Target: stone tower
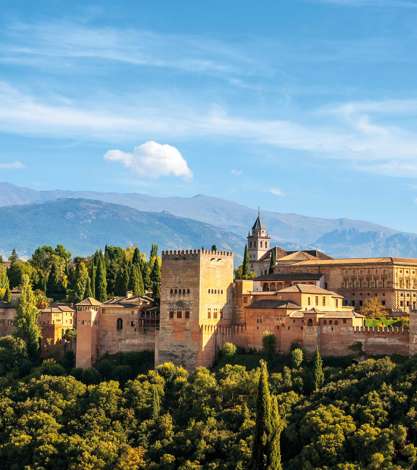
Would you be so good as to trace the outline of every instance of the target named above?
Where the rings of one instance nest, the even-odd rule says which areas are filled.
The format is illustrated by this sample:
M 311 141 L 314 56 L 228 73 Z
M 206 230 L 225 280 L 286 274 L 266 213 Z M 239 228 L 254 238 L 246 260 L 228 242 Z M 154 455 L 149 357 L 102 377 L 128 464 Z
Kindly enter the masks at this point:
M 167 251 L 162 253 L 160 308 L 160 328 L 155 348 L 155 365 L 170 361 L 192 370 L 199 366 L 211 366 L 216 350 L 216 332 L 219 327 L 229 325 L 232 319 L 233 259 L 232 253 L 221 251 L 197 250 Z
M 247 240 L 248 253 L 250 270 L 252 271 L 256 271 L 254 264 L 257 261 L 270 249 L 270 237 L 267 232 L 266 228 L 262 223 L 259 210 L 258 211 L 258 215 L 254 224 L 252 227 L 251 231 L 248 235 Z

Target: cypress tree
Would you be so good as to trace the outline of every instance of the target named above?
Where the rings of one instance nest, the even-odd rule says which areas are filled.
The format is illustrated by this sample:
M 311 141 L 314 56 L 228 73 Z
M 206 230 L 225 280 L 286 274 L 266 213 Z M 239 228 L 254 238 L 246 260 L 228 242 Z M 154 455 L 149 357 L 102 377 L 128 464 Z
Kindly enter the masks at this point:
M 83 297 L 84 299 L 90 297 L 94 297 L 92 290 L 90 277 L 88 275 L 87 280 L 85 290 Z
M 107 285 L 106 270 L 104 258 L 101 252 L 100 253 L 98 259 L 97 271 L 96 276 L 96 280 L 95 295 L 97 299 L 101 302 L 105 302 L 107 299 Z
M 16 326 L 15 335 L 25 341 L 29 356 L 34 360 L 38 359 L 39 355 L 39 348 L 41 335 L 40 328 L 37 321 L 39 312 L 36 306 L 36 301 L 34 293 L 31 286 L 29 275 L 23 275 L 21 295 L 19 299 L 17 307 L 15 324 Z
M 243 260 L 242 267 L 242 277 L 243 279 L 247 278 L 247 277 L 249 273 L 249 263 L 248 254 L 247 245 L 245 245 Z
M 273 272 L 273 270 L 276 264 L 276 250 L 273 248 L 271 251 L 270 263 L 269 268 L 269 274 L 272 274 Z
M 127 263 L 123 265 L 122 265 L 117 274 L 116 281 L 115 290 L 115 294 L 119 296 L 126 296 L 129 288 L 129 277 L 130 279 L 129 272 L 129 267 Z
M 152 418 L 155 420 L 159 417 L 160 413 L 160 399 L 158 391 L 156 385 L 153 385 L 153 394 L 152 413 Z
M 268 470 L 282 470 L 281 455 L 280 445 L 280 441 L 282 426 L 281 418 L 279 412 L 277 399 L 274 395 L 272 398 L 271 419 L 271 433 L 270 440 L 268 448 L 267 459 L 268 460 L 266 468 Z
M 260 374 L 256 406 L 256 420 L 254 440 L 253 443 L 251 468 L 254 470 L 266 470 L 268 461 L 267 460 L 268 446 L 271 433 L 271 398 L 268 379 L 268 372 L 266 362 L 262 360 L 260 363 Z
M 143 296 L 145 292 L 144 291 L 144 286 L 141 269 L 139 264 L 135 264 L 132 266 L 131 277 L 131 289 L 133 292 L 135 296 Z
M 141 265 L 141 258 L 140 251 L 136 246 L 135 248 L 132 259 L 132 263 L 133 265 L 137 264 Z
M 91 276 L 90 280 L 91 293 L 92 295 L 90 296 L 94 298 L 96 297 L 95 292 L 96 280 L 96 276 L 97 268 L 93 260 L 93 263 L 91 267 Z
M 317 347 L 313 362 L 313 389 L 314 391 L 318 391 L 322 386 L 324 381 L 324 377 L 323 366 L 321 356 L 318 348 Z
M 142 268 L 142 276 L 144 284 L 145 292 L 147 292 L 152 289 L 151 274 L 151 272 L 152 268 L 149 263 L 143 263 Z
M 48 278 L 46 291 L 48 297 L 52 297 L 54 300 L 63 299 L 66 294 L 66 289 L 63 282 L 63 273 L 59 266 L 57 259 L 52 263 Z
M 7 287 L 3 298 L 4 302 L 9 303 L 11 303 L 12 299 L 12 294 L 10 288 L 11 287 Z
M 86 296 L 87 285 L 89 281 L 89 277 L 88 270 L 86 266 L 82 261 L 77 265 L 76 272 L 76 277 L 74 289 L 74 296 L 75 302 L 79 302 L 88 296 Z M 91 284 L 90 289 L 91 291 Z
M 0 300 L 4 298 L 5 298 L 7 290 L 8 290 L 10 286 L 9 281 L 7 274 L 7 270 L 5 265 L 1 263 L 0 264 Z
M 158 259 L 155 259 L 151 275 L 152 296 L 155 302 L 159 302 L 160 298 L 160 283 L 161 279 L 160 266 Z

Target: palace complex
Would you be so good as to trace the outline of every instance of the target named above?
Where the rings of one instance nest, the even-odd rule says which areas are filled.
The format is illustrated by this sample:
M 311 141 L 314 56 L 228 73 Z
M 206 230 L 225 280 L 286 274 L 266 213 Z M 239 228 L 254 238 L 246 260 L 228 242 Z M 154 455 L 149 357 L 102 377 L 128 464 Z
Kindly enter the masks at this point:
M 298 344 L 310 355 L 318 348 L 324 356 L 397 354 L 406 355 L 417 353 L 417 259 L 393 258 L 379 258 L 335 259 L 318 250 L 289 251 L 279 247 L 270 247 L 271 240 L 259 214 L 249 234 L 247 245 L 249 269 L 254 273 L 253 279 L 234 279 L 233 253 L 214 250 L 178 250 L 162 252 L 160 304 L 156 306 L 150 297 L 119 297 L 101 303 L 90 297 L 72 307 L 56 305 L 43 310 L 39 319 L 44 337 L 42 348 L 46 353 L 56 345 L 62 345 L 66 330 L 76 329 L 76 367 L 91 367 L 102 355 L 133 351 L 155 351 L 155 364 L 171 361 L 191 369 L 200 366 L 211 366 L 220 348 L 228 341 L 246 349 L 261 349 L 265 335 L 275 335 L 278 352 L 288 353 L 293 344 Z M 409 328 L 370 328 L 365 326 L 365 317 L 359 312 L 366 300 L 376 297 L 389 315 L 410 317 Z M 0 305 L 0 335 L 10 334 L 14 327 L 15 310 L 11 305 Z
M 308 353 L 312 353 L 318 348 L 324 356 L 338 356 L 358 353 L 374 355 L 387 354 L 413 355 L 416 347 L 417 315 L 413 313 L 417 291 L 417 260 L 393 258 L 335 259 L 318 250 L 288 251 L 282 248 L 270 246 L 270 238 L 259 214 L 249 234 L 247 247 L 250 270 L 256 274 L 253 279 L 234 279 L 233 253 L 223 251 L 199 250 L 176 250 L 162 252 L 161 289 L 159 315 L 149 327 L 136 321 L 152 306 L 144 305 L 133 312 L 126 306 L 116 308 L 88 299 L 77 306 L 77 365 L 84 367 L 91 366 L 96 358 L 107 352 L 154 349 L 156 364 L 171 361 L 189 368 L 212 365 L 217 353 L 225 342 L 231 342 L 242 348 L 262 349 L 264 335 L 275 335 L 278 352 L 287 353 L 296 342 Z M 410 328 L 369 328 L 365 326 L 365 317 L 357 311 L 370 297 L 377 297 L 388 313 L 396 315 L 410 315 Z

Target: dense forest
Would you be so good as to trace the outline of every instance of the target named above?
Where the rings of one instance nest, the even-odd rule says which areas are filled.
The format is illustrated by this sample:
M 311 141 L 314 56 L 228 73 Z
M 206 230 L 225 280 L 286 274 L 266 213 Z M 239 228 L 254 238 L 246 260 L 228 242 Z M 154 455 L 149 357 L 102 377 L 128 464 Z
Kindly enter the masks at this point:
M 46 245 L 36 249 L 29 260 L 22 260 L 14 250 L 8 260 L 10 265 L 6 268 L 0 257 L 0 300 L 7 301 L 11 300 L 11 289 L 22 285 L 24 276 L 28 277 L 38 300 L 39 308 L 45 306 L 47 298 L 60 301 L 78 302 L 87 297 L 94 297 L 103 302 L 114 296 L 124 296 L 130 291 L 137 295 L 151 294 L 157 302 L 159 295 L 160 273 L 161 260 L 158 255 L 158 246 L 154 244 L 148 257 L 136 247 L 123 248 L 111 246 L 106 246 L 104 251 L 98 250 L 92 256 L 83 258 L 79 257 L 72 258 L 70 253 L 63 245 L 58 245 L 54 248 Z
M 199 368 L 191 373 L 170 363 L 151 369 L 152 355 L 148 353 L 134 353 L 102 358 L 92 369 L 76 370 L 68 357 L 59 364 L 50 359 L 35 365 L 29 361 L 25 343 L 19 338 L 0 338 L 0 469 L 183 469 L 355 469 L 392 469 L 413 468 L 417 461 L 417 358 L 376 358 L 358 362 L 350 358 L 321 360 L 319 353 L 307 360 L 300 348 L 295 347 L 289 356 L 276 356 L 266 340 L 263 353 L 237 351 L 231 343 L 225 345 L 213 370 Z

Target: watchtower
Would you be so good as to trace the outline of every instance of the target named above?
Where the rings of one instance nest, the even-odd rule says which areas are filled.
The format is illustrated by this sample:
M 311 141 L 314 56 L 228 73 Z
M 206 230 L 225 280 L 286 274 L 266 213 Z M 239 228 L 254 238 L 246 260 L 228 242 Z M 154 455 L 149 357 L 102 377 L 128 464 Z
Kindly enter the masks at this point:
M 210 341 L 214 340 L 217 325 L 226 325 L 231 323 L 232 315 L 233 253 L 222 251 L 201 250 L 162 251 L 160 309 L 160 329 L 155 349 L 155 363 L 159 364 L 170 361 L 190 369 L 203 365 L 211 365 L 214 348 Z M 213 339 L 203 335 L 203 325 L 212 325 Z

